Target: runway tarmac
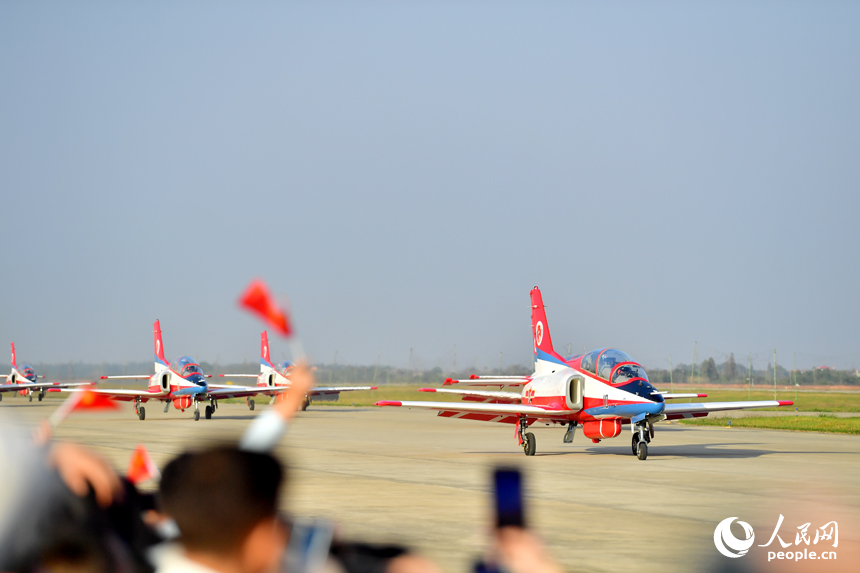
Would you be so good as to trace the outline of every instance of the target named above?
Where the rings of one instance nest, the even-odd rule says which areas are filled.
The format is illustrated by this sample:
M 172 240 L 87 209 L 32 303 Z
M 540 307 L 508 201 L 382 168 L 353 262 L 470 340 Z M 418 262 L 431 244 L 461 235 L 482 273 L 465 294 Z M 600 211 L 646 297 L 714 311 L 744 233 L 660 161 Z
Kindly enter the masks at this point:
M 815 562 L 819 570 L 847 570 L 849 552 L 856 551 L 860 526 L 860 437 L 796 432 L 659 425 L 646 462 L 632 456 L 629 431 L 595 446 L 578 432 L 573 444 L 562 444 L 563 429 L 536 427 L 537 456 L 529 458 L 517 447 L 513 426 L 438 418 L 432 412 L 394 408 L 345 408 L 313 405 L 298 417 L 277 453 L 292 466 L 286 508 L 295 514 L 335 518 L 345 536 L 370 541 L 394 541 L 408 544 L 440 563 L 446 571 L 466 571 L 486 545 L 490 516 L 489 473 L 495 464 L 515 465 L 526 471 L 529 520 L 567 570 L 593 571 L 659 569 L 670 571 L 702 570 L 732 561 L 719 555 L 713 545 L 714 526 L 724 518 L 736 516 L 754 526 L 757 544 L 767 543 L 781 513 L 786 517 L 779 536 L 793 543 L 798 526 L 811 521 L 810 531 L 833 519 L 839 523 L 839 561 L 831 563 Z M 136 444 L 144 443 L 160 467 L 182 449 L 237 438 L 264 406 L 251 413 L 244 404 L 222 404 L 212 420 L 193 421 L 189 411 L 163 414 L 157 405 L 147 405 L 147 420 L 140 422 L 127 404 L 121 413 L 73 416 L 57 429 L 56 439 L 77 441 L 93 447 L 123 471 Z M 60 402 L 52 398 L 41 403 L 5 398 L 0 404 L 0 417 L 33 424 L 49 415 Z M 743 564 L 764 558 L 767 548 L 753 547 Z M 762 567 L 776 571 L 774 563 Z

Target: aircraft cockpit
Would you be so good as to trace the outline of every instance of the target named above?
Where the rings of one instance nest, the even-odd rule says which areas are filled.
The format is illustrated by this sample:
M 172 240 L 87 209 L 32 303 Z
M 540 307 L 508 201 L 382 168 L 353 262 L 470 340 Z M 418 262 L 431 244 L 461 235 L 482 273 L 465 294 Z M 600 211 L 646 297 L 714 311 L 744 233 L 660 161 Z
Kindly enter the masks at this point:
M 663 398 L 649 382 L 645 369 L 624 352 L 616 349 L 598 349 L 587 354 L 581 359 L 580 368 L 609 382 L 614 386 L 652 401 L 662 402 Z
M 34 370 L 31 366 L 27 365 L 23 365 L 20 370 L 21 375 L 27 379 L 33 382 L 37 382 L 37 376 Z
M 291 361 L 284 361 L 276 364 L 276 369 L 279 373 L 285 377 L 287 377 L 289 371 L 294 367 L 294 363 Z
M 201 367 L 194 359 L 188 356 L 183 356 L 176 360 L 171 368 L 181 376 L 199 385 L 205 385 L 205 378 Z

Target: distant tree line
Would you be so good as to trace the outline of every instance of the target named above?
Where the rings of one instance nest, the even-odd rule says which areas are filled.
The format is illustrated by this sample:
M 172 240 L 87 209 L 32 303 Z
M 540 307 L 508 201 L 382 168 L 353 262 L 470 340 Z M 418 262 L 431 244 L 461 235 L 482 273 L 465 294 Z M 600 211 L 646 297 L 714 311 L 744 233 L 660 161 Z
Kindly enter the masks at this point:
M 376 366 L 329 364 L 316 364 L 315 369 L 318 384 L 354 384 L 367 385 L 390 384 L 408 384 L 439 385 L 447 378 L 468 378 L 470 374 L 487 375 L 527 375 L 533 372 L 532 366 L 516 365 L 505 367 L 501 373 L 496 368 L 492 371 L 465 369 L 454 372 L 437 367 L 428 370 L 412 369 L 381 365 Z M 692 364 L 677 364 L 673 370 L 646 367 L 649 378 L 654 384 L 663 385 L 671 383 L 693 384 L 748 384 L 749 370 L 746 364 L 737 362 L 731 353 L 724 362 L 718 363 L 711 357 L 696 365 L 694 379 Z M 101 375 L 147 375 L 153 373 L 153 362 L 99 363 L 70 362 L 58 364 L 31 363 L 38 375 L 46 375 L 48 380 L 98 380 Z M 856 370 L 817 369 L 792 371 L 778 364 L 776 374 L 778 384 L 793 384 L 796 378 L 798 385 L 860 385 L 860 377 Z M 215 364 L 203 361 L 201 366 L 206 374 L 240 373 L 255 374 L 259 372 L 259 363 L 255 361 L 230 364 Z M 752 385 L 773 384 L 773 366 L 769 363 L 765 370 L 752 370 Z M 0 373 L 9 373 L 10 365 L 0 365 Z
M 748 364 L 737 363 L 732 352 L 725 361 L 719 364 L 711 357 L 696 365 L 694 378 L 692 364 L 677 364 L 670 374 L 669 369 L 646 368 L 650 380 L 657 384 L 667 384 L 671 382 L 686 384 L 692 383 L 697 384 L 705 383 L 714 384 L 749 384 L 751 376 L 753 385 L 772 384 L 774 376 L 773 363 L 768 363 L 766 370 L 749 369 Z M 860 373 L 856 370 L 839 370 L 827 368 L 817 368 L 809 370 L 791 370 L 777 364 L 776 373 L 777 383 L 783 385 L 796 383 L 802 386 L 817 385 L 860 385 Z

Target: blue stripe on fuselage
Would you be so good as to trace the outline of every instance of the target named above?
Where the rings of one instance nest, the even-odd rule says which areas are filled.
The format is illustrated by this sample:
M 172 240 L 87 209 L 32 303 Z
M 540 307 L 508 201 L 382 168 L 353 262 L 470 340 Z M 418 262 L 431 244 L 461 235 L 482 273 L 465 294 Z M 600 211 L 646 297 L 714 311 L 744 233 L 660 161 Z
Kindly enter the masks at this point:
M 648 402 L 643 403 L 621 404 L 594 407 L 584 410 L 584 413 L 594 417 L 616 417 L 631 418 L 640 414 L 658 414 L 662 412 L 665 407 L 665 403 Z

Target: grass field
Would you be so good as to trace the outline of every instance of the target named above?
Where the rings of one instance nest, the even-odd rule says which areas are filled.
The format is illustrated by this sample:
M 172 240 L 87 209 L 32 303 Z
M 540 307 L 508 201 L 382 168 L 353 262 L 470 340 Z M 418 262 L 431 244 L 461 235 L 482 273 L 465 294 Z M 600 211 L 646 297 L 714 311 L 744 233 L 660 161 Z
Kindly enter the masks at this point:
M 834 416 L 822 415 L 819 416 L 754 417 L 731 419 L 731 427 L 771 429 L 849 434 L 860 435 L 860 418 L 856 417 L 850 418 L 838 418 Z M 728 427 L 729 419 L 724 418 L 720 419 L 699 418 L 699 419 L 682 420 L 681 424 L 697 426 L 721 426 Z
M 860 412 L 860 393 L 814 393 L 798 392 L 796 400 L 794 390 L 778 390 L 776 400 L 792 400 L 799 411 L 820 412 Z M 745 390 L 704 390 L 703 392 L 708 394 L 708 398 L 691 401 L 732 401 L 755 400 L 774 400 L 774 391 L 753 391 L 749 393 Z M 769 409 L 772 410 L 786 410 L 786 407 Z

